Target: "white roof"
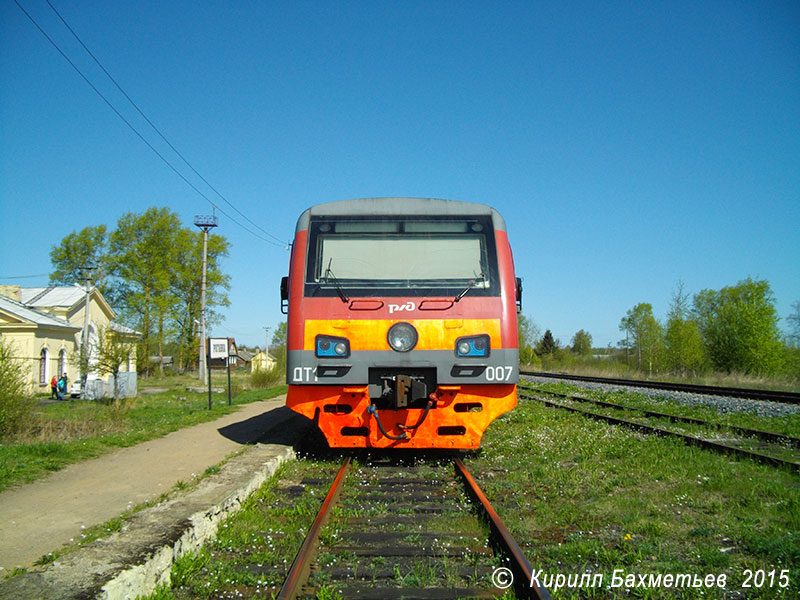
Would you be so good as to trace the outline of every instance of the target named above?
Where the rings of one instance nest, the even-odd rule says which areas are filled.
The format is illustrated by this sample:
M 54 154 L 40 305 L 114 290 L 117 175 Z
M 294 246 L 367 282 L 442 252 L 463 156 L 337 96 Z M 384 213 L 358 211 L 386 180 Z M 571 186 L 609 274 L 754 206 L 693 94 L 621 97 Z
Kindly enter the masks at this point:
M 45 326 L 69 329 L 75 331 L 80 330 L 80 327 L 75 326 L 64 320 L 39 310 L 27 307 L 20 303 L 10 298 L 0 295 L 0 309 L 12 314 L 22 319 L 22 320 L 31 322 L 41 326 Z
M 21 303 L 7 296 L 0 295 L 0 309 L 15 315 L 23 320 L 44 326 L 67 328 L 71 330 L 80 330 L 81 328 L 35 307 L 70 307 L 85 299 L 85 289 L 76 284 L 69 286 L 29 287 L 20 288 Z M 132 335 L 141 335 L 139 332 L 111 320 L 110 325 L 111 329 L 123 334 Z
M 119 333 L 133 335 L 141 335 L 141 333 L 133 329 L 127 327 L 116 322 L 112 321 L 109 325 L 111 329 Z
M 86 293 L 84 288 L 75 284 L 71 286 L 43 287 L 24 287 L 20 289 L 22 303 L 28 306 L 37 307 L 51 307 L 58 306 L 71 307 L 84 298 Z

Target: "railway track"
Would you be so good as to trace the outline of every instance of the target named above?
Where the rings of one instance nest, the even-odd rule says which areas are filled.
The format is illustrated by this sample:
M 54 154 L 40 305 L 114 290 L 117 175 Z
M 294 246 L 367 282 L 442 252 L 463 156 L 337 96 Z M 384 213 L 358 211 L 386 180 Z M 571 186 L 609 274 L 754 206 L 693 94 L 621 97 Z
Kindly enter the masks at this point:
M 689 393 L 750 399 L 795 404 L 800 404 L 800 393 L 769 390 L 763 390 L 716 386 L 710 386 L 653 381 L 573 375 L 543 372 L 520 371 L 520 375 L 584 382 L 589 382 L 623 386 L 676 391 Z
M 353 467 L 349 456 L 339 470 L 277 597 L 281 599 L 331 596 L 347 598 L 410 599 L 493 598 L 503 595 L 514 580 L 518 597 L 548 599 L 550 594 L 536 582 L 531 585 L 533 568 L 459 458 L 431 461 L 391 458 L 370 458 L 365 464 Z
M 637 407 L 597 400 L 580 396 L 544 390 L 536 390 L 530 393 L 519 394 L 521 398 L 541 402 L 549 406 L 583 414 L 585 416 L 649 433 L 680 438 L 686 443 L 719 452 L 748 458 L 764 463 L 788 468 L 800 473 L 800 438 L 766 431 L 716 423 L 695 418 L 658 412 Z M 688 432 L 665 428 L 657 424 L 664 421 L 689 425 L 698 431 Z M 562 402 L 556 402 L 537 397 L 531 393 L 556 397 Z M 580 407 L 586 403 L 606 412 L 596 412 Z M 624 411 L 629 417 L 612 416 L 609 412 Z

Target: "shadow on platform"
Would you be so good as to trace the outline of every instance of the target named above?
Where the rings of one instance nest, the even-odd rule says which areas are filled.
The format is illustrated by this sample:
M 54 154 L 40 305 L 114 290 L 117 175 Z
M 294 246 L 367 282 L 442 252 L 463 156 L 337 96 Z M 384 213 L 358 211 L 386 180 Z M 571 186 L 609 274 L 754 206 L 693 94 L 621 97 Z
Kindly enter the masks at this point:
M 248 419 L 219 428 L 218 432 L 224 437 L 239 444 L 248 445 L 257 443 L 294 445 L 301 434 L 313 423 L 308 419 L 286 407 L 282 406 Z

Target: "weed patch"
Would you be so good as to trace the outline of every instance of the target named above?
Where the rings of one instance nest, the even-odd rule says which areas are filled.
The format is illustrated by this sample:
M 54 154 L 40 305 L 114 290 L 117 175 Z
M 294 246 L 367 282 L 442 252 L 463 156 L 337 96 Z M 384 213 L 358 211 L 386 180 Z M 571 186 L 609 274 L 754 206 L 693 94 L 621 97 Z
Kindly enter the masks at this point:
M 791 597 L 800 577 L 800 516 L 797 511 L 800 492 L 797 476 L 786 471 L 691 448 L 676 440 L 643 435 L 523 400 L 515 410 L 497 420 L 485 434 L 482 452 L 465 460 L 472 471 L 479 474 L 482 487 L 522 546 L 533 565 L 547 573 L 602 573 L 607 586 L 615 569 L 637 574 L 661 573 L 726 574 L 728 590 L 703 588 L 705 598 L 725 598 L 742 584 L 744 569 L 788 569 L 792 588 L 748 589 L 746 597 Z M 629 594 L 644 597 L 694 597 L 694 589 L 610 589 L 593 590 L 601 597 L 621 597 Z M 590 590 L 560 590 L 559 597 L 588 597 Z
M 253 390 L 245 392 L 233 399 L 232 406 L 227 406 L 227 396 L 218 394 L 213 397 L 213 410 L 208 410 L 208 394 L 175 389 L 106 404 L 87 400 L 77 400 L 40 406 L 27 422 L 0 444 L 0 491 L 10 486 L 28 482 L 73 463 L 92 458 L 117 448 L 130 446 L 164 435 L 182 428 L 213 420 L 230 413 L 239 405 L 275 397 L 286 391 L 285 385 L 265 390 Z

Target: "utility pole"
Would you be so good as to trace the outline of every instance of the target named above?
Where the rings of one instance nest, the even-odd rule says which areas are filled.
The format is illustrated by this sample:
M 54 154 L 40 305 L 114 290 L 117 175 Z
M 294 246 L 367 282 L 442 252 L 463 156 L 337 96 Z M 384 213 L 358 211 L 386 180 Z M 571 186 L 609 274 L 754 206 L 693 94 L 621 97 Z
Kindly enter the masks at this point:
M 91 290 L 92 272 L 96 267 L 95 263 L 90 263 L 81 267 L 84 271 L 85 288 L 84 319 L 81 342 L 81 354 L 79 364 L 80 371 L 81 397 L 85 399 L 86 386 L 89 367 L 89 351 L 88 338 L 89 316 L 90 298 Z
M 269 346 L 269 333 L 270 327 L 264 327 L 266 332 L 265 349 L 265 373 L 269 371 L 269 352 L 268 354 Z
M 203 233 L 203 256 L 202 273 L 201 296 L 201 305 L 199 343 L 198 375 L 199 381 L 204 382 L 206 378 L 206 289 L 207 263 L 207 247 L 208 233 L 210 229 L 217 227 L 217 216 L 199 215 L 194 218 L 194 225 L 202 229 Z

